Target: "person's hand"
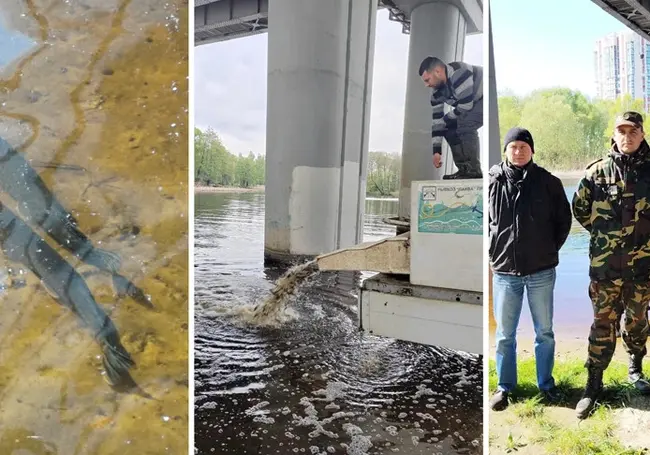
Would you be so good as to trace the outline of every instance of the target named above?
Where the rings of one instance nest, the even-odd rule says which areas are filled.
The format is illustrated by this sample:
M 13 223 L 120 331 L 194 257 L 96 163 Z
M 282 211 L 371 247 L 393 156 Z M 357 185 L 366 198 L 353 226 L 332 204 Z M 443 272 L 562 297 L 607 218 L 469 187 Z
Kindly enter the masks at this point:
M 442 164 L 441 154 L 435 153 L 433 156 L 433 164 L 435 168 L 439 168 L 443 165 Z

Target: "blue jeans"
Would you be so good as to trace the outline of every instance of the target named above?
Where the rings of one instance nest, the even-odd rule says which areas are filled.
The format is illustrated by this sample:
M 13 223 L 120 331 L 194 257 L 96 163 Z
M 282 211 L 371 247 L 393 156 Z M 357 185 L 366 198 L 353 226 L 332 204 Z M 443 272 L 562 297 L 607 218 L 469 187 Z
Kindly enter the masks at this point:
M 555 344 L 552 321 L 553 317 L 553 294 L 556 278 L 556 270 L 553 268 L 522 277 L 493 273 L 493 297 L 494 315 L 496 322 L 496 367 L 498 379 L 498 389 L 509 392 L 513 390 L 517 383 L 516 354 L 516 332 L 522 308 L 525 287 L 536 335 L 534 348 L 536 362 L 537 384 L 540 390 L 545 391 L 555 387 L 553 373 Z

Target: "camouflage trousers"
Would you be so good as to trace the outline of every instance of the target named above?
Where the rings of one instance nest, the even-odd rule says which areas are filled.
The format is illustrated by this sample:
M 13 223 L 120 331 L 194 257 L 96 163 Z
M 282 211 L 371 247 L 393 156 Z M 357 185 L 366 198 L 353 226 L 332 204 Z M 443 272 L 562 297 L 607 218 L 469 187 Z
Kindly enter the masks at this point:
M 646 283 L 623 282 L 622 280 L 606 281 L 592 281 L 589 286 L 589 294 L 592 304 L 594 315 L 594 320 L 590 331 L 587 367 L 591 366 L 606 369 L 612 359 L 616 345 L 616 333 L 621 315 L 624 314 L 625 318 L 621 334 L 624 347 L 628 354 L 645 356 L 649 328 L 647 319 L 648 301 L 650 297 L 650 285 Z

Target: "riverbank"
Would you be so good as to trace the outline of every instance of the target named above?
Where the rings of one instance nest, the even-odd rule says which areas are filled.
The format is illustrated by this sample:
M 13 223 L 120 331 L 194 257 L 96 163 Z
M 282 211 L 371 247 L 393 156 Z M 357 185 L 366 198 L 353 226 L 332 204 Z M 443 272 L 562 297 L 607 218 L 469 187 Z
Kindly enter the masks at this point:
M 203 193 L 262 193 L 266 190 L 264 185 L 261 185 L 249 188 L 226 186 L 194 186 L 194 194 Z M 394 193 L 389 196 L 384 196 L 372 194 L 367 194 L 366 198 L 374 200 L 398 200 L 398 193 Z
M 557 455 L 608 454 L 644 454 L 650 447 L 650 433 L 646 432 L 650 424 L 650 397 L 641 396 L 627 381 L 626 355 L 619 339 L 614 359 L 604 374 L 605 389 L 592 416 L 584 421 L 578 420 L 575 415 L 575 406 L 581 397 L 586 381 L 586 370 L 584 366 L 586 351 L 586 340 L 557 340 L 554 376 L 563 398 L 557 405 L 547 405 L 541 400 L 536 386 L 535 369 L 532 341 L 523 339 L 518 344 L 518 387 L 513 395 L 512 402 L 506 410 L 499 412 L 490 411 L 490 454 L 507 454 L 515 452 L 524 455 L 553 453 Z M 490 396 L 496 388 L 496 377 L 493 346 L 491 349 L 489 374 Z M 650 362 L 646 361 L 643 369 L 650 373 Z
M 246 188 L 241 187 L 219 186 L 194 186 L 194 193 L 256 193 L 260 192 L 263 193 L 266 188 L 262 185 L 257 186 Z
M 552 174 L 556 176 L 562 180 L 578 180 L 584 176 L 585 169 L 581 169 L 577 170 L 549 170 Z

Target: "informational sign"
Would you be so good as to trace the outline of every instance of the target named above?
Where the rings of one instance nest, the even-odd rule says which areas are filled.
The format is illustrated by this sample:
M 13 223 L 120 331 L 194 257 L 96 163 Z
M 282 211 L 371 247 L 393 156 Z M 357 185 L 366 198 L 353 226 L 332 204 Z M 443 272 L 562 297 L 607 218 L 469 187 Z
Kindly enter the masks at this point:
M 451 184 L 446 184 L 426 186 L 421 186 L 418 216 L 418 232 L 425 233 L 473 235 L 482 235 L 483 227 L 483 192 L 481 184 L 467 184 L 466 180 L 457 185 Z

